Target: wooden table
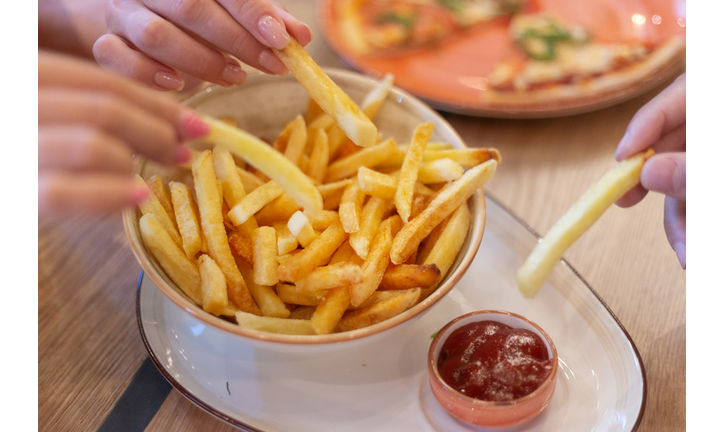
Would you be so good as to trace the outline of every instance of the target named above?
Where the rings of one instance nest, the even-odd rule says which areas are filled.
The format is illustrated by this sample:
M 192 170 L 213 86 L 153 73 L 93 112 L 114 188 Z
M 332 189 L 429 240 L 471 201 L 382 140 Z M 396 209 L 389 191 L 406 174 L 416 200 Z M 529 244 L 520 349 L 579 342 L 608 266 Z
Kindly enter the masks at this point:
M 140 269 L 125 238 L 120 215 L 99 220 L 84 218 L 62 221 L 41 220 L 38 227 L 39 257 L 39 363 L 39 430 L 56 431 L 97 430 L 120 397 L 147 356 L 138 330 L 135 307 L 136 283 Z M 631 209 L 612 208 L 564 255 L 609 305 L 631 335 L 643 358 L 648 382 L 648 401 L 640 431 L 679 431 L 685 429 L 686 361 L 685 274 L 665 239 L 662 223 L 663 196 L 649 194 L 643 202 Z M 593 182 L 614 165 L 613 152 L 629 120 L 639 108 L 661 90 L 663 86 L 630 101 L 598 112 L 561 118 L 534 120 L 483 119 L 444 114 L 470 147 L 497 147 L 505 160 L 486 190 L 540 233 L 544 233 Z M 148 431 L 218 431 L 234 429 L 194 405 L 173 389 L 148 425 Z M 292 13 L 312 26 L 315 37 L 308 49 L 317 62 L 324 66 L 343 67 L 324 41 L 315 25 L 312 1 L 286 2 Z

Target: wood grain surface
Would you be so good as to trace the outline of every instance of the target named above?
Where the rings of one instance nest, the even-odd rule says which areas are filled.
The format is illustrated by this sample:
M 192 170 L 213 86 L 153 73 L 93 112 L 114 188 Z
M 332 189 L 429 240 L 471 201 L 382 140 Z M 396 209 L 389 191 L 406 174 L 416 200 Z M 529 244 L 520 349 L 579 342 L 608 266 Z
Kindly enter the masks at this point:
M 119 214 L 101 219 L 82 218 L 60 221 L 41 220 L 38 227 L 39 301 L 38 307 L 39 429 L 43 431 L 67 431 L 96 430 L 113 407 L 147 355 L 137 328 L 135 306 L 136 284 L 140 268 L 127 243 Z M 632 209 L 611 208 L 564 256 L 596 290 L 628 330 L 643 357 L 648 383 L 648 401 L 640 431 L 680 431 L 685 429 L 686 361 L 685 271 L 681 269 L 663 234 L 663 196 L 651 194 Z M 503 163 L 486 190 L 540 233 L 544 233 L 584 191 L 615 164 L 613 154 L 629 120 L 640 107 L 662 90 L 663 86 L 627 102 L 592 113 L 552 119 L 528 120 L 483 119 L 444 114 L 470 147 L 498 147 L 503 157 Z M 147 431 L 223 431 L 235 429 L 196 407 L 174 389 L 149 425 Z M 316 37 L 307 49 L 322 66 L 343 67 L 324 41 L 316 26 L 312 0 L 284 2 L 292 13 L 310 25 Z

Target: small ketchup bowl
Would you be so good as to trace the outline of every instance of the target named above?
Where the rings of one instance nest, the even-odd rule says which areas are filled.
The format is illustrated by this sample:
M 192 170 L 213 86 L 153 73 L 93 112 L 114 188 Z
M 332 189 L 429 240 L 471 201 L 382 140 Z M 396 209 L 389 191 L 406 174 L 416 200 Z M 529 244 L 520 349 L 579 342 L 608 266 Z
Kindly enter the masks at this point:
M 505 427 L 522 423 L 531 419 L 543 411 L 552 398 L 555 388 L 558 365 L 557 352 L 554 344 L 550 337 L 540 326 L 524 317 L 507 311 L 486 310 L 468 313 L 452 320 L 439 331 L 431 343 L 428 354 L 429 381 L 433 395 L 446 411 L 458 419 L 475 425 L 489 427 Z M 469 386 L 463 378 L 456 385 L 468 386 L 458 391 L 442 377 L 448 376 L 448 381 L 453 380 L 449 376 L 451 366 L 444 366 L 440 369 L 438 364 L 442 350 L 451 335 L 463 326 L 472 331 L 472 326 L 477 326 L 479 332 L 484 325 L 495 330 L 499 327 L 506 329 L 498 335 L 486 336 L 485 350 L 472 356 L 483 356 L 497 348 L 506 349 L 512 345 L 505 343 L 505 338 L 518 337 L 526 337 L 528 341 L 532 340 L 526 330 L 541 338 L 532 347 L 533 354 L 547 351 L 547 360 L 536 365 L 545 364 L 545 367 L 535 366 L 539 385 L 532 392 L 509 400 L 483 400 L 487 395 L 505 393 L 512 388 L 519 392 L 521 388 L 529 385 L 508 387 L 507 383 L 512 382 L 507 378 L 498 379 L 493 375 L 502 367 L 505 371 L 505 364 L 489 372 L 490 377 Z M 472 372 L 459 369 L 458 376 L 485 376 L 488 372 Z M 512 355 L 522 355 L 521 351 L 532 352 L 526 346 L 522 351 L 517 344 Z M 455 343 L 459 342 L 461 332 L 454 336 Z M 497 327 L 486 322 L 496 322 L 504 325 Z M 482 384 L 487 380 L 493 380 L 496 384 Z M 451 354 L 445 361 L 456 358 Z M 512 329 L 522 329 L 523 331 L 512 331 Z M 513 394 L 512 389 L 507 398 Z M 522 376 L 518 370 L 517 376 Z

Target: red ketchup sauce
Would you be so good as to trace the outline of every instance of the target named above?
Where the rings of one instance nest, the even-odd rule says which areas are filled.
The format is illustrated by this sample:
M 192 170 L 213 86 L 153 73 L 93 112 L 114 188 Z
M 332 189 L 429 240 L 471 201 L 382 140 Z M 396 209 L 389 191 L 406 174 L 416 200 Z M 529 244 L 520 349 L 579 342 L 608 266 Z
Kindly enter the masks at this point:
M 537 334 L 525 329 L 516 329 L 496 321 L 482 321 L 468 324 L 456 329 L 445 342 L 439 354 L 437 367 L 443 381 L 459 392 L 473 398 L 488 401 L 507 401 L 520 398 L 533 392 L 542 384 L 552 371 L 553 362 L 543 341 Z

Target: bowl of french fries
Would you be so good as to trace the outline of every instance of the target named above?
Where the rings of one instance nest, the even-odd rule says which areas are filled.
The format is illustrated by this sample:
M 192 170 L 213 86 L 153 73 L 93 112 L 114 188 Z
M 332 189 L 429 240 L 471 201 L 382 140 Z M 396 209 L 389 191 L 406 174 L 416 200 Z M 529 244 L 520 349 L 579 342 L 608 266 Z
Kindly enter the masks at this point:
M 501 157 L 496 149 L 468 149 L 450 125 L 434 111 L 409 94 L 394 87 L 391 75 L 377 80 L 347 71 L 319 68 L 302 54 L 302 60 L 282 57 L 293 76 L 252 75 L 242 87 L 210 87 L 185 102 L 211 125 L 211 135 L 188 144 L 195 157 L 189 166 L 168 168 L 139 157 L 135 162 L 136 181 L 151 188 L 150 200 L 124 213 L 124 224 L 132 247 L 146 274 L 170 300 L 200 321 L 256 347 L 286 350 L 349 346 L 355 341 L 373 341 L 418 318 L 451 290 L 470 265 L 482 240 L 485 223 L 483 184 L 491 178 Z

